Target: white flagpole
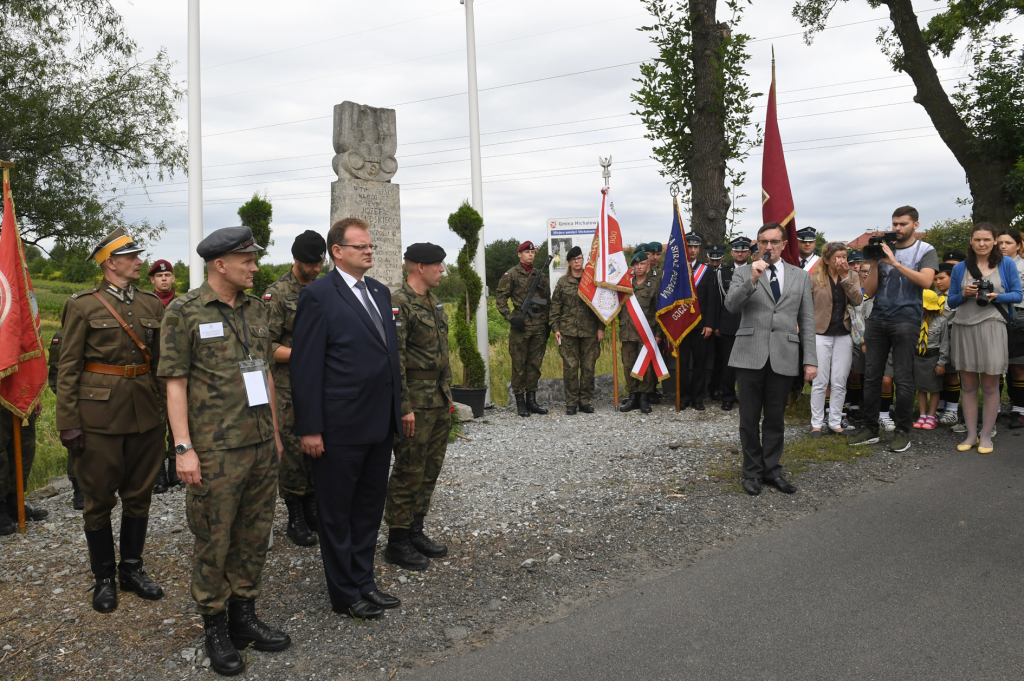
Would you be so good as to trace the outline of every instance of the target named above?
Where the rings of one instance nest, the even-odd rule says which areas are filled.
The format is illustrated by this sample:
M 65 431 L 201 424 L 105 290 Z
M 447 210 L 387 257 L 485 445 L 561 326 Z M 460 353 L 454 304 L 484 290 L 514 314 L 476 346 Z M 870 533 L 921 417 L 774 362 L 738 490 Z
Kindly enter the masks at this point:
M 465 5 L 466 21 L 469 118 L 471 162 L 472 207 L 483 216 L 482 178 L 479 121 L 478 93 L 475 42 L 475 28 L 473 0 L 460 0 Z M 476 315 L 477 345 L 485 366 L 486 403 L 491 403 L 490 384 L 486 273 L 485 258 L 485 228 L 480 231 L 478 249 L 473 262 L 474 268 L 484 284 Z
M 203 238 L 202 154 L 201 99 L 200 66 L 200 19 L 199 0 L 188 0 L 188 75 L 187 79 L 188 99 L 188 208 L 190 289 L 195 289 L 202 285 L 204 278 L 204 262 L 195 249 Z

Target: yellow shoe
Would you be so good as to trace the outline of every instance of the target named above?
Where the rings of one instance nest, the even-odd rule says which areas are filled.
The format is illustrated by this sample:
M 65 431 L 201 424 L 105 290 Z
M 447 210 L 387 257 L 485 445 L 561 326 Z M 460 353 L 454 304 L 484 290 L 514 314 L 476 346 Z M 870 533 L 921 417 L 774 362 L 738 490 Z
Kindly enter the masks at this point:
M 977 448 L 977 454 L 988 454 L 993 453 L 994 447 L 984 447 L 979 444 Z
M 957 450 L 961 452 L 965 452 L 969 450 L 978 445 L 980 440 L 976 438 L 975 443 L 969 445 L 965 444 L 961 444 L 957 445 Z M 979 447 L 979 453 L 988 453 L 988 452 L 981 452 Z M 989 453 L 992 450 L 989 448 Z

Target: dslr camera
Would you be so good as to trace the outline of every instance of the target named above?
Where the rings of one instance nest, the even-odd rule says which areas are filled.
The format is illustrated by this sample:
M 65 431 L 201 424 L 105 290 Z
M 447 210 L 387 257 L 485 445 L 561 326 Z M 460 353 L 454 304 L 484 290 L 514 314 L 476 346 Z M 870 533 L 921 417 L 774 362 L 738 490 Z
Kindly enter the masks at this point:
M 986 306 L 991 303 L 986 294 L 994 293 L 994 286 L 992 282 L 984 279 L 974 280 L 973 283 L 977 288 L 976 303 L 980 306 Z
M 885 256 L 882 247 L 882 243 L 887 243 L 892 249 L 898 240 L 898 234 L 895 232 L 887 232 L 882 234 L 869 237 L 868 244 L 865 245 L 862 251 L 865 260 L 882 260 Z

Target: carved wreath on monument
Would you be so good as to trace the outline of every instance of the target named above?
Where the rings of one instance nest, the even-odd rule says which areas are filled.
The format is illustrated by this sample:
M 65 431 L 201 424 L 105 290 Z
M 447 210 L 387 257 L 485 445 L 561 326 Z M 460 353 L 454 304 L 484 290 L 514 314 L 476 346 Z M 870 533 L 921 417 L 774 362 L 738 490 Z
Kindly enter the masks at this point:
M 332 165 L 340 180 L 349 178 L 373 181 L 389 182 L 397 171 L 397 162 L 395 154 L 397 148 L 396 115 L 393 109 L 376 108 L 347 101 L 334 106 L 334 130 L 333 143 L 336 154 L 333 159 Z

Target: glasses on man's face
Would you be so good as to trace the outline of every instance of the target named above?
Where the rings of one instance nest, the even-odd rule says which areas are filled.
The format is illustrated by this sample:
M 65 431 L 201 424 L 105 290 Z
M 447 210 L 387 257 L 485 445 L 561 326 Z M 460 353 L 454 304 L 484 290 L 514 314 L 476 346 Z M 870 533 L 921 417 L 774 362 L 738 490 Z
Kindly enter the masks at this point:
M 782 240 L 761 240 L 759 239 L 757 243 L 762 247 L 772 246 L 773 247 L 781 245 Z
M 375 244 L 338 244 L 344 247 L 352 248 L 360 252 L 366 252 L 368 249 L 372 251 L 375 250 Z

